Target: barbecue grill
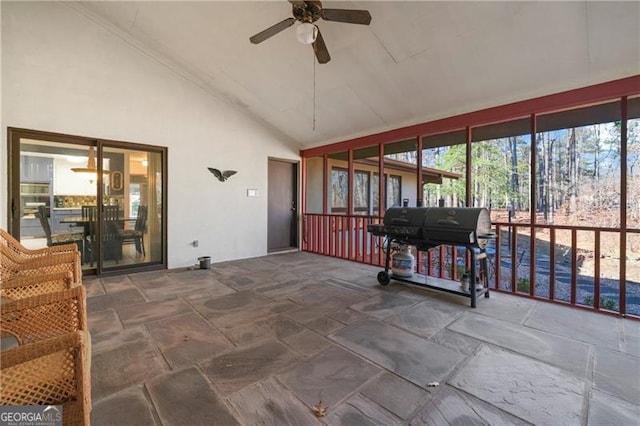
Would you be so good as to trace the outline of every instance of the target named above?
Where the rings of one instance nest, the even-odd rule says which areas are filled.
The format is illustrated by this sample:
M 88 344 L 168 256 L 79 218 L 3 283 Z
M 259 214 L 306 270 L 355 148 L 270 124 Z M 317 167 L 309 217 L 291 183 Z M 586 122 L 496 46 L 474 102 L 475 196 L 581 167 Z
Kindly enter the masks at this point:
M 496 237 L 492 231 L 489 211 L 485 208 L 407 207 L 392 207 L 386 211 L 382 224 L 372 224 L 366 229 L 375 236 L 385 237 L 386 262 L 384 271 L 380 272 L 377 277 L 380 284 L 387 285 L 392 278 L 396 280 L 422 286 L 468 297 L 471 299 L 471 306 L 475 308 L 477 296 L 483 294 L 489 298 L 488 279 L 488 265 L 487 254 L 485 249 L 490 239 Z M 393 243 L 397 245 L 414 245 L 418 251 L 426 251 L 441 245 L 461 246 L 467 249 L 471 261 L 470 277 L 478 277 L 483 288 L 477 288 L 473 279 L 469 290 L 465 290 L 455 281 L 417 275 L 410 278 L 389 274 L 389 267 Z M 480 271 L 476 270 L 479 261 Z

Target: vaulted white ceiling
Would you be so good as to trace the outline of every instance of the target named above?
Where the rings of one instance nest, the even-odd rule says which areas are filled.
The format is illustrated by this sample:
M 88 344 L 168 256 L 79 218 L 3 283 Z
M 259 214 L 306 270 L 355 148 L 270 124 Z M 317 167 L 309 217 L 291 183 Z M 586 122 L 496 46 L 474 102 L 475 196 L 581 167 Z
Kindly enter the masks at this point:
M 317 21 L 332 59 L 328 64 L 314 64 L 312 48 L 296 41 L 294 25 L 257 46 L 249 43 L 249 37 L 291 15 L 291 4 L 281 1 L 239 2 L 200 1 L 186 2 L 143 1 L 139 2 L 81 2 L 72 6 L 219 98 L 266 124 L 303 148 L 329 143 L 525 99 L 640 74 L 640 3 L 576 1 L 560 2 L 440 2 L 366 1 L 322 2 L 325 8 L 368 9 L 372 16 L 371 26 Z

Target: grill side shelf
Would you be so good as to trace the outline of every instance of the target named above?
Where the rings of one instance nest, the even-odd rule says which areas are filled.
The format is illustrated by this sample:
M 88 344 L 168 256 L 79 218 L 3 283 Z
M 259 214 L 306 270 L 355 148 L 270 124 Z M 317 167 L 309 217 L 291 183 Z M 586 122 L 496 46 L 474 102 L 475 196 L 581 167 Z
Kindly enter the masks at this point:
M 453 280 L 441 278 L 414 273 L 412 277 L 401 277 L 395 276 L 390 272 L 389 268 L 391 257 L 391 245 L 395 240 L 390 238 L 387 240 L 385 269 L 379 273 L 377 277 L 378 281 L 381 285 L 387 285 L 392 280 L 440 291 L 469 298 L 471 307 L 476 308 L 478 297 L 482 295 L 486 298 L 490 298 L 488 274 L 488 256 L 484 248 L 479 249 L 470 247 L 466 247 L 471 259 L 471 277 L 481 277 L 482 283 L 482 289 L 477 290 L 473 279 L 470 286 L 474 290 L 466 291 L 463 290 L 459 282 Z

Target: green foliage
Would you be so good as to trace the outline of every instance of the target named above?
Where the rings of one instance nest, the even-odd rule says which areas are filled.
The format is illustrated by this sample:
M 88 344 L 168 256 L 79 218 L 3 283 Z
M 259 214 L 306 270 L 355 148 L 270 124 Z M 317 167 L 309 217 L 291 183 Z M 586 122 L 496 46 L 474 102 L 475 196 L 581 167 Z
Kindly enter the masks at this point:
M 530 279 L 525 277 L 519 277 L 517 283 L 517 289 L 520 293 L 521 292 L 529 293 L 530 289 Z
M 461 278 L 466 271 L 465 265 L 457 264 L 456 269 L 458 279 Z M 446 263 L 445 267 L 448 275 L 449 277 L 453 277 L 453 265 L 450 263 Z
M 601 296 L 600 299 L 600 309 L 603 309 L 613 311 L 619 311 L 617 302 L 613 299 Z M 583 302 L 585 305 L 592 306 L 594 305 L 594 300 L 593 295 L 586 295 Z

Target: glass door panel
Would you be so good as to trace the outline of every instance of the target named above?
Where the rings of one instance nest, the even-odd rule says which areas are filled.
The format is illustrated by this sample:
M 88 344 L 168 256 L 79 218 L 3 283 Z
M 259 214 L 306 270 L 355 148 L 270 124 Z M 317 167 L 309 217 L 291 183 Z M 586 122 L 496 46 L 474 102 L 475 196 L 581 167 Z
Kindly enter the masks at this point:
M 161 263 L 163 256 L 162 220 L 163 194 L 163 158 L 160 152 L 147 151 L 105 146 L 103 150 L 103 158 L 109 160 L 110 170 L 103 180 L 103 191 L 101 213 L 102 220 L 101 249 L 102 266 L 104 270 L 142 264 Z
M 34 249 L 74 242 L 82 253 L 83 270 L 95 268 L 95 263 L 92 257 L 92 237 L 96 222 L 91 223 L 83 214 L 83 206 L 92 206 L 95 210 L 97 189 L 97 184 L 94 147 L 55 141 L 20 138 L 18 142 L 19 150 L 19 192 L 19 201 L 17 205 L 20 241 L 26 247 Z

